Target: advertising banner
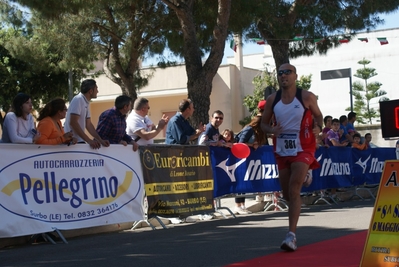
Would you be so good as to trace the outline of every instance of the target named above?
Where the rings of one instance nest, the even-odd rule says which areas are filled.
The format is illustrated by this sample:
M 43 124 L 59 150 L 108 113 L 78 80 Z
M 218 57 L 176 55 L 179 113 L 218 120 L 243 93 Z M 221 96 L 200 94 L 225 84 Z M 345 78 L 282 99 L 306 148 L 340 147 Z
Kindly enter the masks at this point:
M 138 153 L 132 151 L 131 146 L 114 145 L 96 150 L 91 149 L 88 145 L 81 144 L 70 146 L 0 144 L 0 237 L 9 237 L 49 232 L 56 228 L 62 230 L 74 229 L 140 220 L 144 218 L 144 213 L 142 208 L 143 192 L 143 185 L 142 172 Z
M 140 153 L 143 169 L 143 174 L 148 202 L 148 216 L 175 217 L 183 216 L 184 217 L 197 214 L 202 214 L 214 211 L 213 200 L 213 196 L 214 182 L 209 154 L 209 148 L 206 146 L 182 146 L 178 145 L 168 146 L 157 145 L 153 146 L 140 147 Z
M 276 162 L 273 154 L 273 150 L 272 146 L 263 146 L 255 150 L 251 148 L 251 153 L 247 158 L 239 159 L 232 154 L 230 149 L 221 147 L 210 147 L 212 165 L 215 183 L 214 197 L 218 197 L 232 193 L 249 193 L 266 192 L 281 191 L 278 178 L 278 171 Z
M 392 161 L 386 161 L 382 177 L 380 181 L 379 189 L 375 204 L 367 237 L 360 266 L 365 267 L 385 266 L 386 267 L 397 267 L 399 264 L 399 248 L 398 244 L 399 236 L 399 202 L 398 198 L 399 192 L 399 160 Z

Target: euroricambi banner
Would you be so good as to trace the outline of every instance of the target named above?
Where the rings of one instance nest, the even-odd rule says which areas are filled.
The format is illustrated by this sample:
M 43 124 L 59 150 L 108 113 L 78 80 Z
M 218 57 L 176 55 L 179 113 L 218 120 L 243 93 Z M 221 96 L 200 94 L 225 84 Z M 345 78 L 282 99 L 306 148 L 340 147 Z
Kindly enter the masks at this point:
M 9 237 L 27 235 L 52 231 L 56 228 L 62 230 L 74 229 L 136 221 L 145 218 L 142 206 L 143 192 L 143 183 L 141 167 L 138 153 L 132 151 L 131 146 L 114 145 L 96 150 L 91 149 L 88 145 L 79 144 L 67 146 L 0 144 L 0 237 Z
M 143 174 L 148 202 L 148 213 L 149 217 L 155 216 L 168 217 L 175 217 L 206 213 L 214 211 L 213 202 L 213 196 L 214 182 L 209 154 L 209 147 L 205 146 L 158 145 L 140 146 L 140 156 L 143 168 Z
M 379 187 L 379 189 L 373 212 L 360 267 L 374 267 L 378 266 L 391 267 L 399 267 L 399 180 L 399 160 L 389 160 L 391 161 L 386 161 Z

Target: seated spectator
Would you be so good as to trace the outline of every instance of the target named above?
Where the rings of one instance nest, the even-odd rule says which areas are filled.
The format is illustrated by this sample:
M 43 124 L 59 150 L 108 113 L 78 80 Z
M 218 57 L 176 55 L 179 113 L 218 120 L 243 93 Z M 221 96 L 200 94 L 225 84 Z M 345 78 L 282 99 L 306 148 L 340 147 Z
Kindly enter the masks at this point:
M 227 147 L 231 148 L 234 142 L 234 133 L 233 131 L 229 129 L 225 129 L 221 134 L 219 137 L 219 139 L 221 142 L 223 147 Z
M 352 144 L 352 148 L 355 148 L 361 150 L 366 150 L 368 147 L 367 143 L 365 142 L 362 144 L 360 144 L 361 137 L 359 133 L 355 133 L 353 136 L 353 137 L 354 142 Z
M 65 133 L 63 127 L 60 120 L 65 118 L 67 110 L 64 100 L 60 98 L 56 98 L 47 103 L 44 107 L 39 113 L 38 121 L 39 121 L 37 128 L 40 134 L 40 138 L 35 141 L 36 144 L 59 145 L 57 144 L 76 144 L 77 139 L 73 137 L 73 133 L 71 132 Z
M 22 143 L 20 144 L 34 143 L 40 136 L 36 129 L 32 114 L 32 102 L 30 96 L 24 93 L 19 93 L 14 99 L 11 107 L 11 111 L 6 114 L 3 124 L 2 137 L 1 142 L 6 143 Z

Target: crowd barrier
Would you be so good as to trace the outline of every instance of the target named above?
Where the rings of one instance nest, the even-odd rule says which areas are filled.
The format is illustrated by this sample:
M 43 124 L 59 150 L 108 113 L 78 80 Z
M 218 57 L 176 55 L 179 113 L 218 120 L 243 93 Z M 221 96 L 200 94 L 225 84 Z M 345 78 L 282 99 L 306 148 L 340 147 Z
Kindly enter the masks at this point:
M 312 171 L 313 181 L 309 187 L 303 187 L 302 192 L 308 192 L 331 188 L 347 187 L 367 184 L 378 184 L 380 179 L 385 161 L 396 159 L 396 155 L 395 148 L 372 148 L 362 151 L 346 147 L 322 147 L 316 150 L 316 158 L 321 167 Z M 247 159 L 238 159 L 232 155 L 229 149 L 217 147 L 210 147 L 210 153 L 215 184 L 214 193 L 214 198 L 233 193 L 245 193 L 268 192 L 281 191 L 280 185 L 278 179 L 278 171 L 277 167 L 271 146 L 264 146 L 252 151 Z
M 139 153 L 132 151 L 131 146 L 112 145 L 108 148 L 93 150 L 87 145 L 61 146 L 49 146 L 6 144 L 0 144 L 0 233 L 0 238 L 51 232 L 56 229 L 65 230 L 127 222 L 139 221 L 146 219 L 142 206 L 144 187 L 148 196 L 149 216 L 174 217 L 194 215 L 213 211 L 213 200 L 230 194 L 280 191 L 277 166 L 273 154 L 271 146 L 264 146 L 252 151 L 247 159 L 237 159 L 228 148 L 200 146 L 178 146 L 156 145 L 140 147 Z M 321 167 L 313 171 L 313 184 L 302 191 L 313 191 L 330 188 L 346 187 L 366 184 L 378 184 L 380 179 L 385 160 L 396 159 L 395 148 L 374 148 L 363 151 L 350 148 L 332 147 L 318 149 L 316 155 Z

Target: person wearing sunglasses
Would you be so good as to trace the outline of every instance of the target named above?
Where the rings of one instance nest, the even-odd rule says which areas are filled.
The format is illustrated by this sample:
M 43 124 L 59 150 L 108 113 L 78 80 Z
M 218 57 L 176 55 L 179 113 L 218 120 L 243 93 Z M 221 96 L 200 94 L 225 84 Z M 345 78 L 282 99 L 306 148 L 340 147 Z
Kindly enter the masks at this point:
M 223 112 L 219 110 L 217 110 L 213 112 L 212 117 L 210 122 L 206 125 L 205 130 L 200 136 L 198 139 L 198 144 L 201 145 L 222 146 L 222 142 L 218 141 L 220 140 L 220 136 L 219 127 L 223 122 L 224 116 Z
M 164 129 L 170 118 L 164 114 L 163 114 L 157 125 L 155 125 L 148 115 L 150 108 L 148 98 L 140 97 L 135 100 L 132 112 L 128 115 L 126 123 L 127 123 L 126 133 L 133 138 L 138 145 L 143 146 L 155 143 L 154 142 L 154 138 Z
M 279 171 L 279 179 L 283 194 L 284 199 L 289 200 L 289 208 L 288 212 L 289 226 L 288 232 L 281 245 L 281 249 L 288 251 L 294 251 L 297 249 L 296 238 L 296 230 L 302 203 L 300 196 L 301 189 L 303 185 L 309 185 L 311 181 L 311 176 L 307 174 L 309 169 L 314 169 L 320 166 L 314 156 L 316 145 L 316 138 L 313 133 L 313 129 L 314 125 L 321 126 L 323 122 L 323 117 L 317 103 L 317 98 L 313 93 L 301 89 L 296 86 L 297 75 L 295 67 L 288 63 L 280 65 L 278 72 L 278 81 L 281 89 L 270 95 L 267 99 L 264 111 L 262 117 L 262 129 L 265 134 L 273 134 L 273 144 L 275 156 Z M 273 124 L 270 123 L 273 117 Z M 312 123 L 315 119 L 316 124 Z

